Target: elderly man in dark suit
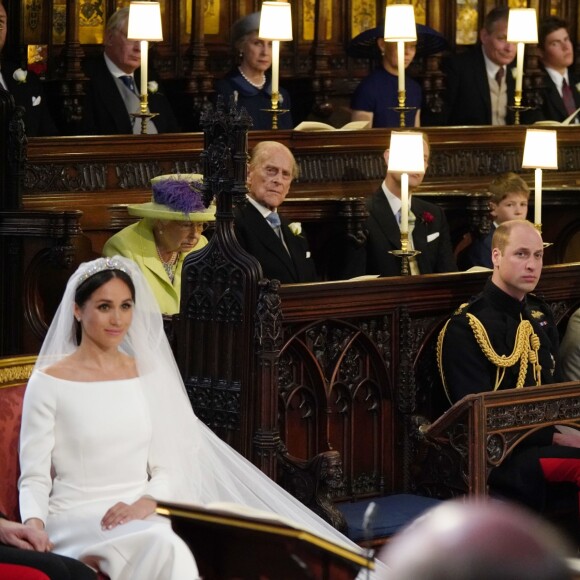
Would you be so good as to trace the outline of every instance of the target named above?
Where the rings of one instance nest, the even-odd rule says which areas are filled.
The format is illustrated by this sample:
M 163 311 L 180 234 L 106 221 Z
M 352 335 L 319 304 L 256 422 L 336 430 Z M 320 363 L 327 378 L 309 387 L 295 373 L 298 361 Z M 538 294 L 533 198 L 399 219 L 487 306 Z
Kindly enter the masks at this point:
M 544 120 L 550 120 L 562 122 L 580 107 L 580 94 L 578 90 L 578 79 L 571 68 L 574 58 L 574 47 L 570 39 L 567 22 L 559 17 L 551 16 L 540 21 L 538 36 L 538 46 L 543 67 L 546 74 L 544 81 L 545 87 L 540 94 L 542 101 L 538 108 L 525 113 L 522 118 L 524 122 L 529 123 Z
M 9 92 L 17 105 L 23 107 L 25 112 L 24 116 L 25 130 L 28 137 L 57 135 L 57 129 L 49 112 L 40 79 L 32 72 L 20 67 L 17 63 L 2 60 L 0 71 L 0 90 L 5 90 Z M 6 10 L 0 1 L 0 55 L 2 52 L 5 44 L 8 24 Z
M 81 124 L 81 132 L 87 134 L 129 134 L 141 132 L 141 120 L 132 118 L 130 114 L 140 110 L 140 42 L 127 39 L 129 8 L 123 8 L 114 13 L 106 24 L 104 56 L 91 63 L 86 63 L 85 72 L 89 79 Z M 147 133 L 166 133 L 179 132 L 180 129 L 170 105 L 165 96 L 160 92 L 158 83 L 152 79 L 148 84 L 148 104 L 150 112 L 159 114 L 147 123 Z
M 516 55 L 516 45 L 507 41 L 508 8 L 493 8 L 484 19 L 484 25 L 480 33 L 480 44 L 448 60 L 444 65 L 447 86 L 444 96 L 444 113 L 439 125 L 497 125 L 513 124 L 513 115 L 507 107 L 514 103 L 515 81 L 509 67 Z
M 362 247 L 345 251 L 345 263 L 342 277 L 348 278 L 368 274 L 377 274 L 381 276 L 395 276 L 401 274 L 401 259 L 392 255 L 389 251 L 401 248 L 400 216 L 401 204 L 401 174 L 387 171 L 385 179 L 379 188 L 367 201 L 369 216 L 366 223 L 367 233 L 366 244 Z M 417 198 L 411 194 L 409 224 L 409 240 L 411 248 L 421 253 L 411 260 L 411 274 L 421 274 L 453 272 L 457 270 L 452 250 L 448 225 L 443 210 L 436 205 Z M 424 173 L 409 174 L 409 194 L 422 183 Z M 423 139 L 425 167 L 428 165 L 430 150 L 425 133 Z M 388 167 L 389 149 L 384 152 L 385 163 Z
M 280 217 L 277 210 L 287 196 L 292 181 L 297 174 L 296 162 L 290 150 L 282 144 L 274 141 L 264 141 L 255 146 L 250 160 L 248 174 L 248 197 L 246 203 L 234 210 L 236 236 L 242 247 L 260 262 L 264 276 L 271 279 L 276 279 L 283 283 L 299 283 L 316 281 L 316 270 L 309 250 L 307 241 L 299 223 L 288 224 L 285 218 Z

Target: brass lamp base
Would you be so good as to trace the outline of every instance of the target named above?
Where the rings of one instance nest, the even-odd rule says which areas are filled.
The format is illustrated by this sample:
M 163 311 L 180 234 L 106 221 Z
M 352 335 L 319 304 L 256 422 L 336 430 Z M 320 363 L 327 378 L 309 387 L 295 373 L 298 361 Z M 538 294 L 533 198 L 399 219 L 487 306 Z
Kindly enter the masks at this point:
M 142 112 L 130 113 L 130 116 L 134 118 L 141 118 L 141 129 L 140 134 L 147 134 L 147 125 L 149 120 L 154 117 L 158 116 L 158 113 Z
M 401 127 L 405 127 L 406 125 L 405 118 L 405 114 L 408 112 L 413 111 L 417 109 L 417 107 L 398 106 L 396 107 L 388 107 L 392 110 L 399 112 L 399 126 Z
M 268 112 L 273 115 L 272 116 L 272 129 L 277 131 L 278 127 L 278 116 L 285 113 L 289 112 L 289 109 L 269 108 L 271 109 L 260 109 L 263 111 Z

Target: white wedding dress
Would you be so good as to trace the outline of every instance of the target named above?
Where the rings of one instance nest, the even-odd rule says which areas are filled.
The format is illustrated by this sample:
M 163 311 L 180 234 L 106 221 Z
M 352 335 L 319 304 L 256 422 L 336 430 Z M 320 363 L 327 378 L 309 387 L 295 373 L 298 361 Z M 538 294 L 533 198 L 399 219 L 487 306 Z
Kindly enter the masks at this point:
M 187 580 L 198 577 L 197 567 L 187 546 L 172 531 L 166 519 L 155 516 L 121 525 L 104 532 L 99 524 L 106 511 L 120 500 L 129 504 L 145 494 L 161 500 L 201 505 L 226 502 L 269 512 L 344 548 L 362 555 L 362 549 L 316 515 L 218 437 L 194 414 L 163 328 L 163 321 L 155 298 L 137 265 L 127 258 L 103 258 L 81 265 L 69 281 L 63 298 L 47 334 L 25 393 L 21 434 L 20 507 L 23 520 L 35 517 L 45 522 L 56 552 L 79 558 L 108 574 L 114 580 Z M 73 311 L 76 288 L 93 275 L 107 269 L 121 270 L 129 275 L 135 286 L 135 300 L 131 325 L 120 348 L 127 355 L 135 358 L 139 378 L 127 380 L 84 382 L 59 380 L 42 371 L 77 350 Z
M 57 553 L 79 559 L 97 568 L 116 580 L 190 580 L 198 577 L 197 567 L 188 546 L 172 531 L 168 520 L 159 516 L 129 522 L 110 530 L 102 530 L 100 522 L 107 510 L 120 500 L 129 504 L 145 495 L 167 497 L 169 487 L 162 455 L 151 446 L 152 429 L 148 405 L 139 379 L 97 382 L 75 382 L 58 379 L 36 370 L 28 383 L 22 419 L 20 501 L 22 519 L 39 518 L 46 522 L 46 529 Z

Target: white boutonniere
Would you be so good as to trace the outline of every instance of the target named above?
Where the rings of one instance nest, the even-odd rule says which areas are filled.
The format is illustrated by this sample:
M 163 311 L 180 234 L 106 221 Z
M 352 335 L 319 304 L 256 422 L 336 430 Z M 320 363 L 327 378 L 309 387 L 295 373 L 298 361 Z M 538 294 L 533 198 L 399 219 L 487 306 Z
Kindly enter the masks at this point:
M 517 71 L 516 67 L 511 67 L 511 70 L 512 78 L 515 79 L 517 78 Z
M 580 81 L 579 83 L 575 83 L 577 84 L 575 85 L 577 90 L 580 92 Z
M 35 97 L 33 95 L 32 100 L 32 107 L 39 106 L 41 102 L 41 97 L 40 95 Z
M 293 222 L 288 224 L 288 227 L 292 233 L 296 236 L 300 236 L 302 233 L 302 226 L 300 222 Z
M 21 84 L 26 83 L 27 75 L 28 74 L 27 70 L 23 70 L 22 68 L 19 68 L 14 71 L 13 75 L 13 79 L 17 81 L 17 82 Z
M 150 94 L 154 94 L 157 93 L 159 87 L 157 82 L 155 81 L 149 81 L 147 84 L 148 91 Z

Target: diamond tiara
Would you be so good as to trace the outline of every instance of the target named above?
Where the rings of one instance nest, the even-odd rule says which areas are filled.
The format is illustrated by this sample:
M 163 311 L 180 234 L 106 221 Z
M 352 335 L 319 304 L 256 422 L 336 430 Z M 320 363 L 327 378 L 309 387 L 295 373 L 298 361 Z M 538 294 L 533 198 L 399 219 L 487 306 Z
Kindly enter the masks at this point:
M 84 272 L 80 276 L 77 283 L 77 287 L 81 285 L 85 281 L 99 272 L 106 270 L 119 270 L 129 275 L 131 275 L 123 263 L 115 258 L 99 258 L 91 263 L 90 267 Z

